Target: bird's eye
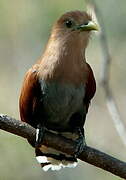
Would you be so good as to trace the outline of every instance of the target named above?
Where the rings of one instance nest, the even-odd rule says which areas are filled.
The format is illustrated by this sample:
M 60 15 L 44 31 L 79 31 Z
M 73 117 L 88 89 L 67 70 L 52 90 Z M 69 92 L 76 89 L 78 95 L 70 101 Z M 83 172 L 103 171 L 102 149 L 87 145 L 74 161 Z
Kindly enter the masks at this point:
M 74 23 L 70 20 L 67 20 L 65 23 L 65 24 L 67 28 L 71 28 L 73 24 Z

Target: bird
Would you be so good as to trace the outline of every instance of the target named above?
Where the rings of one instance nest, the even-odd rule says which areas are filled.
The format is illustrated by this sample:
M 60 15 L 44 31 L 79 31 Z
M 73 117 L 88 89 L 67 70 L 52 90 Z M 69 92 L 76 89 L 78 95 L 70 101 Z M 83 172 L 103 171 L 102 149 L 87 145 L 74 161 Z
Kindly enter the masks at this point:
M 75 10 L 64 13 L 54 24 L 52 28 L 51 33 L 44 51 L 42 55 L 39 59 L 27 72 L 24 78 L 20 96 L 19 101 L 20 116 L 22 121 L 27 123 L 36 128 L 36 142 L 35 148 L 36 158 L 39 163 L 44 171 L 53 170 L 59 170 L 65 167 L 77 167 L 77 159 L 78 155 L 82 152 L 86 144 L 85 139 L 84 126 L 90 103 L 95 94 L 96 90 L 96 83 L 93 71 L 91 67 L 87 62 L 85 55 L 85 53 L 92 31 L 98 31 L 98 26 L 92 19 L 91 15 L 84 11 Z M 46 146 L 42 144 L 43 136 L 45 130 L 47 130 L 58 135 L 61 135 L 76 142 L 76 146 L 74 155 L 69 155 L 50 147 Z M 32 144 L 31 142 L 28 143 Z

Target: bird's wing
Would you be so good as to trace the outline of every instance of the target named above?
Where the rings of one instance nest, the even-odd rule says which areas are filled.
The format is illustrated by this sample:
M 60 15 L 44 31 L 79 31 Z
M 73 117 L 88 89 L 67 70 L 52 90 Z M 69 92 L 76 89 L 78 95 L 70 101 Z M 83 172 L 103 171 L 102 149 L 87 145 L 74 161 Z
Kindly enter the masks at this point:
M 86 84 L 86 88 L 85 86 L 86 90 L 84 100 L 84 104 L 86 107 L 86 112 L 88 112 L 89 105 L 91 101 L 91 100 L 93 97 L 96 91 L 96 83 L 94 75 L 92 70 L 89 64 L 87 63 L 88 78 L 87 79 Z
M 20 113 L 21 120 L 28 123 L 34 127 L 38 126 L 37 125 L 37 116 L 39 116 L 40 108 L 41 103 L 41 98 L 42 92 L 41 94 L 41 89 L 38 77 L 38 67 L 34 66 L 26 73 L 22 88 L 20 97 L 19 101 L 19 105 Z

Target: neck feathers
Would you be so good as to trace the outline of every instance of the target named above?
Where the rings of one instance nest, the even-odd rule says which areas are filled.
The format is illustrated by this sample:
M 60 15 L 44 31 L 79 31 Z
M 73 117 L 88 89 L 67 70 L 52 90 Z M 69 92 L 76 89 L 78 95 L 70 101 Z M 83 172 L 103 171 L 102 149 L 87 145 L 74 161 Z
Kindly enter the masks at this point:
M 60 38 L 54 39 L 53 40 L 53 37 L 50 38 L 45 51 L 42 57 L 42 59 L 40 63 L 39 75 L 41 79 L 51 81 L 51 80 L 56 81 L 72 83 L 77 84 L 83 83 L 85 75 L 83 74 L 86 73 L 85 68 L 85 63 L 86 65 L 85 58 L 85 50 L 82 51 L 82 48 L 80 43 L 76 43 L 73 47 L 73 42 L 71 41 L 72 42 L 65 41 L 65 39 Z

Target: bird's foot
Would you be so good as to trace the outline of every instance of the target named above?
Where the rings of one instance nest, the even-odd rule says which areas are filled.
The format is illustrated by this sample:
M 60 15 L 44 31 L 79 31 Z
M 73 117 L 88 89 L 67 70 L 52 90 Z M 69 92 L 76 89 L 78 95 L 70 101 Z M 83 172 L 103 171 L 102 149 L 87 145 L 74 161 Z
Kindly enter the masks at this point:
M 86 145 L 85 138 L 80 129 L 79 130 L 79 136 L 75 141 L 76 145 L 74 155 L 76 158 L 81 154 L 84 149 Z
M 35 147 L 40 147 L 42 144 L 45 131 L 45 127 L 39 124 L 37 127 L 36 132 L 36 140 Z

